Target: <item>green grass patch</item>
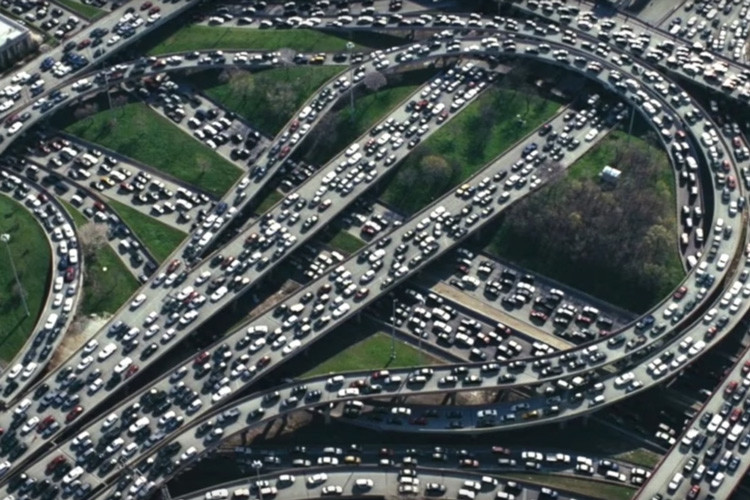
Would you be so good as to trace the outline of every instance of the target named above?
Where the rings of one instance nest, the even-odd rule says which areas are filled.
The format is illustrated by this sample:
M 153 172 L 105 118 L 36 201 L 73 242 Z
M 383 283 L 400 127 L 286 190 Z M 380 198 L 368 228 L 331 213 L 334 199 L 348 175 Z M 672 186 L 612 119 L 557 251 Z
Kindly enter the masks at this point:
M 585 495 L 592 498 L 596 498 L 604 500 L 630 500 L 634 495 L 636 488 L 632 486 L 609 484 L 580 478 L 549 474 L 503 473 L 497 477 L 508 479 L 522 481 L 539 485 L 562 489 L 575 494 Z
M 669 160 L 665 151 L 638 137 L 630 137 L 624 132 L 616 130 L 609 134 L 571 166 L 563 177 L 509 208 L 486 248 L 489 253 L 500 256 L 633 312 L 643 312 L 666 296 L 685 277 L 675 238 L 677 228 L 674 178 Z M 616 187 L 608 189 L 599 182 L 599 174 L 605 165 L 620 168 L 623 173 Z
M 634 464 L 649 468 L 654 468 L 661 458 L 659 454 L 644 448 L 638 448 L 633 450 L 617 454 L 614 458 Z
M 101 248 L 97 251 L 93 260 L 89 259 L 86 263 L 86 273 L 83 300 L 80 311 L 84 314 L 111 314 L 117 311 L 131 296 L 140 286 L 137 280 L 111 247 L 107 246 Z
M 258 206 L 255 210 L 256 215 L 260 215 L 264 214 L 269 210 L 285 196 L 277 190 L 273 190 L 260 202 Z
M 323 362 L 313 369 L 304 374 L 303 378 L 321 375 L 328 373 L 335 373 L 347 371 L 390 368 L 405 368 L 433 364 L 441 364 L 438 360 L 396 338 L 395 347 L 396 358 L 392 363 L 390 359 L 391 347 L 391 339 L 389 334 L 379 332 L 351 346 Z
M 338 250 L 346 254 L 352 254 L 356 252 L 360 249 L 365 246 L 365 242 L 361 239 L 351 234 L 344 229 L 341 229 L 334 233 L 330 238 L 325 240 L 324 243 L 333 249 Z
M 374 33 L 356 31 L 351 33 L 351 37 L 345 37 L 338 33 L 307 29 L 279 30 L 261 30 L 253 28 L 190 25 L 184 27 L 169 35 L 147 52 L 151 55 L 156 55 L 186 51 L 216 49 L 276 50 L 286 48 L 302 52 L 347 52 L 346 43 L 352 41 L 355 45 L 355 50 L 374 48 L 385 48 L 404 43 L 404 39 L 396 36 Z
M 271 136 L 275 136 L 307 99 L 324 83 L 346 69 L 340 67 L 322 66 L 301 66 L 299 67 L 276 68 L 253 73 L 237 69 L 232 69 L 220 72 L 212 71 L 203 72 L 192 77 L 190 82 L 224 107 L 237 113 L 262 132 Z
M 110 246 L 103 246 L 95 251 L 94 256 L 86 256 L 83 295 L 79 311 L 83 315 L 95 315 L 111 314 L 117 311 L 139 287 L 139 283 L 133 275 L 128 267 L 116 254 Z M 65 201 L 59 200 L 70 214 L 78 228 L 91 223 L 81 212 Z
M 440 196 L 453 186 L 459 184 L 528 133 L 541 125 L 559 109 L 560 104 L 531 93 L 524 93 L 495 85 L 466 107 L 456 116 L 414 150 L 399 167 L 399 172 L 387 185 L 381 197 L 384 202 L 406 214 L 413 214 Z
M 389 75 L 387 85 L 375 92 L 364 91 L 365 95 L 356 96 L 353 113 L 347 101 L 343 101 L 339 110 L 328 114 L 323 118 L 323 122 L 311 131 L 309 138 L 306 142 L 305 160 L 313 164 L 323 165 L 334 156 L 339 153 L 383 118 L 427 80 L 435 74 L 435 69 L 426 69 L 410 71 L 402 74 Z
M 189 137 L 168 120 L 150 109 L 145 103 L 130 103 L 118 108 L 105 110 L 71 124 L 64 128 L 67 132 L 88 141 L 96 143 L 154 167 L 172 176 L 204 189 L 219 197 L 225 193 L 236 181 L 242 173 L 240 169 L 197 141 Z
M 58 202 L 65 208 L 73 220 L 76 227 L 81 227 L 87 223 L 88 219 L 78 210 L 69 203 L 59 198 L 58 197 Z
M 10 234 L 9 244 L 0 243 L 0 359 L 10 361 L 19 351 L 32 331 L 45 304 L 50 278 L 51 253 L 49 244 L 44 232 L 33 215 L 21 204 L 5 196 L 0 196 L 0 233 Z M 22 290 L 17 286 L 7 249 L 9 250 L 25 295 L 30 315 L 26 315 L 21 296 Z
M 101 17 L 105 14 L 105 11 L 96 7 L 88 5 L 76 0 L 57 0 L 57 2 L 64 6 L 77 15 L 87 20 L 92 21 Z
M 111 208 L 119 215 L 122 220 L 147 248 L 156 260 L 160 263 L 164 261 L 175 249 L 183 240 L 188 235 L 134 209 L 111 199 L 108 203 Z

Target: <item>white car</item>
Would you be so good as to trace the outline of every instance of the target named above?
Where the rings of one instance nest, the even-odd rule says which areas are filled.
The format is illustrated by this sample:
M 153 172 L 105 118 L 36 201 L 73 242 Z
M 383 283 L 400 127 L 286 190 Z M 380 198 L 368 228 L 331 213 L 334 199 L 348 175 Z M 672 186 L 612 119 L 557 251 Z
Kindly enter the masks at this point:
M 98 348 L 99 344 L 99 343 L 96 339 L 92 339 L 84 346 L 83 351 L 84 356 L 87 356 L 92 353 Z
M 222 299 L 228 292 L 228 288 L 225 286 L 221 286 L 215 291 L 214 291 L 210 297 L 211 302 L 216 302 Z
M 80 373 L 90 366 L 93 361 L 93 357 L 91 356 L 85 356 L 79 363 L 76 367 L 76 371 Z
M 104 383 L 103 379 L 100 377 L 96 379 L 89 385 L 89 386 L 88 390 L 90 394 L 94 394 L 100 390 Z
M 326 482 L 328 478 L 326 473 L 317 473 L 307 478 L 307 482 L 309 486 L 315 486 Z
M 147 297 L 144 293 L 140 293 L 130 304 L 130 308 L 132 309 L 136 309 L 142 305 L 145 301 Z

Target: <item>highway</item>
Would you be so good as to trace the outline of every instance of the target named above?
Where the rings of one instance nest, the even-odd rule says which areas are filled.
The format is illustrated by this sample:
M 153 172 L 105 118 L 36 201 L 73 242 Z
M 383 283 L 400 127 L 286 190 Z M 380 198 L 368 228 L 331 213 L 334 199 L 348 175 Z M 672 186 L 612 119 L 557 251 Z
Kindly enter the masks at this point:
M 398 234 L 398 231 L 403 231 L 404 226 L 405 227 L 408 227 L 408 223 L 407 225 L 403 226 L 397 230 L 395 234 Z M 294 303 L 294 300 L 292 299 L 296 298 L 293 296 L 289 301 L 289 303 Z M 414 220 L 418 220 L 420 218 L 418 217 Z M 482 175 L 484 175 L 483 173 Z
M 462 498 L 460 491 L 470 488 L 477 499 L 504 499 L 542 500 L 550 496 L 540 496 L 540 487 L 520 482 L 491 478 L 468 472 L 436 468 L 410 467 L 400 469 L 396 467 L 381 468 L 367 467 L 321 467 L 303 471 L 297 469 L 282 471 L 219 485 L 180 497 L 180 500 L 206 499 L 206 493 L 217 491 L 218 499 L 223 497 L 221 490 L 226 490 L 227 498 L 245 499 L 258 493 L 257 482 L 261 482 L 267 496 L 277 494 L 289 499 L 299 499 L 332 495 L 342 495 L 352 497 L 373 496 L 386 497 L 412 494 L 453 498 Z M 585 499 L 585 496 L 558 491 L 558 499 Z M 132 498 L 129 492 L 115 498 Z M 414 490 L 403 488 L 407 485 L 416 486 Z M 334 487 L 333 491 L 323 489 L 327 487 Z M 148 482 L 141 487 L 148 488 Z
M 738 229 L 740 217 L 729 217 L 725 222 L 726 225 L 733 226 L 732 237 L 727 239 L 725 238 L 718 242 L 719 248 L 716 253 L 726 253 L 728 257 L 736 252 L 730 251 L 730 247 L 734 244 L 735 249 L 742 247 L 738 244 L 742 242 L 736 241 L 739 237 L 741 232 Z M 715 271 L 717 276 L 714 280 L 714 285 L 709 287 L 709 293 L 702 292 L 707 296 L 711 296 L 710 290 L 719 286 L 720 286 L 722 280 L 721 277 L 723 273 L 721 272 L 733 267 L 733 265 L 727 265 L 727 261 L 722 264 L 716 266 Z M 724 140 L 718 138 L 718 143 L 720 144 L 715 145 L 719 148 L 724 148 L 724 154 L 723 152 L 725 158 L 731 158 L 731 153 L 724 143 Z M 700 137 L 699 133 L 702 133 L 702 124 L 699 119 L 694 125 L 695 131 L 691 130 L 695 137 Z M 728 210 L 717 200 L 715 208 L 715 214 L 722 215 L 718 210 Z M 476 42 L 468 41 L 463 45 L 470 51 L 473 52 L 477 49 L 471 48 L 471 44 L 476 44 Z M 339 311 L 346 308 L 339 308 L 340 305 L 351 302 L 344 300 L 337 305 L 335 311 Z M 345 311 L 339 314 L 342 319 L 347 317 L 351 314 L 349 311 Z M 407 251 L 405 259 L 413 255 L 416 256 L 421 254 L 421 251 L 415 254 L 412 252 Z M 650 103 L 652 99 L 656 99 L 659 103 L 664 101 L 658 97 L 658 94 L 654 93 L 654 95 L 649 101 Z M 429 221 L 428 228 L 430 225 L 434 225 L 434 221 L 441 216 L 440 212 L 434 219 Z M 732 326 L 733 322 L 732 318 L 728 318 L 729 325 L 727 327 L 725 331 L 729 331 L 730 327 Z M 367 302 L 374 297 L 368 297 L 361 301 L 363 306 L 365 302 Z M 691 289 L 688 296 L 686 299 L 688 300 L 692 298 L 692 294 L 693 290 Z M 646 347 L 642 348 L 645 350 L 648 345 L 657 345 L 652 343 L 648 340 L 646 343 Z M 394 282 L 386 285 L 387 287 L 397 284 L 395 279 Z M 509 202 L 516 198 L 513 197 L 513 193 L 511 193 Z M 522 43 L 519 39 L 516 44 L 523 47 Z M 558 52 L 559 60 L 563 59 L 562 54 Z M 482 221 L 480 220 L 476 227 L 482 226 Z M 426 248 L 432 248 L 429 243 L 423 247 Z M 364 276 L 364 273 L 356 274 L 352 273 L 356 276 Z M 677 364 L 674 368 L 680 368 L 683 364 Z M 705 328 L 705 326 L 696 326 L 695 329 Z M 454 213 L 451 207 L 447 207 L 448 211 Z M 717 335 L 714 341 L 718 340 L 722 335 Z M 399 233 L 399 231 L 394 231 L 393 235 L 399 235 Z M 738 311 L 744 307 L 741 304 L 737 309 Z M 289 304 L 295 304 L 290 298 Z M 643 368 L 643 364 L 641 364 L 637 369 Z M 645 91 L 646 95 L 649 93 L 650 89 Z M 682 324 L 677 324 L 678 328 L 681 328 Z M 606 402 L 610 402 L 610 398 L 606 398 Z M 435 241 L 440 241 L 440 238 L 435 238 Z M 684 336 L 684 332 L 680 332 L 683 338 Z M 700 142 L 696 139 L 695 143 L 697 144 Z M 419 267 L 419 264 L 413 268 L 415 269 Z M 301 187 L 303 187 L 311 183 L 307 183 Z M 303 293 L 299 293 L 299 297 L 301 297 Z M 612 359 L 609 359 L 608 362 L 612 362 Z M 714 199 L 719 199 L 718 195 Z M 739 312 L 735 317 L 739 317 Z M 261 349 L 261 353 L 266 351 Z M 442 240 L 446 239 L 443 235 Z M 730 297 L 733 299 L 739 297 Z M 687 360 L 681 362 L 684 364 Z M 530 382 L 533 380 L 529 379 L 527 380 Z M 442 251 L 443 247 L 438 250 Z M 430 55 L 434 57 L 434 53 Z M 622 67 L 619 71 L 623 71 Z M 683 321 L 683 323 L 687 323 L 687 321 Z M 297 298 L 293 296 L 292 299 Z M 722 229 L 722 233 L 724 228 L 719 228 Z M 712 315 L 715 316 L 716 312 Z M 563 58 L 567 59 L 567 56 Z M 677 117 L 677 114 L 673 115 Z M 432 208 L 434 211 L 434 205 Z M 402 231 L 400 234 L 404 234 Z M 403 276 L 399 276 L 400 279 Z M 523 371 L 526 371 L 525 367 Z M 407 271 L 409 270 L 407 266 Z M 594 363 L 602 362 L 600 361 Z M 705 271 L 702 272 L 705 274 Z M 659 82 L 660 84 L 663 82 Z M 730 193 L 730 197 L 732 196 Z M 487 214 L 488 216 L 491 214 Z M 444 245 L 440 245 L 441 247 Z M 740 191 L 741 193 L 741 186 Z M 346 155 L 343 156 L 346 157 Z M 731 270 L 734 271 L 734 269 Z M 698 290 L 695 291 L 698 292 Z M 351 292 L 354 293 L 354 291 Z M 606 354 L 605 357 L 606 360 Z
M 92 363 L 93 359 L 84 367 L 78 369 L 77 366 L 85 356 L 91 357 L 100 355 L 94 351 L 89 353 L 71 358 L 73 359 L 55 371 L 55 378 L 59 373 L 76 374 L 84 378 L 87 372 L 98 368 L 103 371 L 112 371 L 120 362 L 120 357 L 114 356 L 102 357 L 99 363 Z M 157 321 L 148 319 L 151 314 L 147 307 L 140 308 L 133 308 L 126 304 L 123 308 L 123 312 L 128 314 L 127 320 L 131 327 L 122 327 L 118 333 L 120 337 L 126 334 L 126 331 L 133 326 L 142 324 L 145 320 L 147 327 L 151 328 L 155 325 L 159 325 Z M 94 405 L 98 404 L 103 401 L 103 397 L 111 392 L 116 384 L 121 382 L 123 378 L 127 380 L 127 377 L 118 377 L 120 380 L 115 379 L 117 382 L 111 386 L 105 384 L 103 390 L 93 392 L 84 394 L 83 392 L 79 395 L 80 399 L 79 404 L 87 410 L 92 409 Z M 160 345 L 169 344 L 176 333 L 173 326 L 171 337 L 164 335 L 168 333 L 170 325 L 166 325 L 161 331 L 157 328 L 155 332 L 144 332 L 144 337 L 147 339 L 153 336 L 153 340 L 140 346 L 141 351 L 147 349 L 153 343 L 158 346 Z M 148 288 L 150 295 L 149 304 L 158 303 L 162 298 L 174 293 L 171 287 L 160 286 L 157 288 L 150 282 Z M 201 311 L 205 317 L 213 311 L 215 311 L 226 302 L 220 304 L 218 298 L 214 300 L 204 296 L 205 305 L 202 306 Z M 98 344 L 101 349 L 110 343 L 114 344 L 111 339 L 112 331 L 108 326 L 99 336 Z M 317 186 L 311 183 L 307 183 L 299 188 L 298 193 L 304 194 L 304 199 L 312 199 L 314 196 L 314 191 Z M 265 270 L 261 265 L 256 268 L 252 267 L 246 270 L 249 273 L 257 272 L 256 276 L 250 275 L 254 279 L 250 279 L 246 274 L 244 277 L 247 282 L 256 282 Z M 330 213 L 335 213 L 343 209 L 346 205 L 345 201 L 339 196 L 340 201 L 333 205 L 328 209 Z M 193 275 L 199 275 L 205 270 L 214 269 L 210 261 L 203 264 L 203 269 L 193 270 Z M 299 232 L 302 222 L 293 228 L 301 237 L 304 232 L 306 238 L 315 232 L 313 228 L 308 231 Z M 235 245 L 240 248 L 235 250 L 239 255 L 243 250 L 244 238 L 234 240 Z M 68 410 L 55 410 L 61 420 L 66 416 Z M 133 349 L 134 352 L 128 354 L 129 358 L 138 360 L 138 351 Z M 157 283 L 168 280 L 166 276 L 156 275 Z M 397 111 L 395 117 L 402 119 L 405 115 L 405 111 Z M 367 183 L 356 186 L 355 191 L 366 189 Z M 34 447 L 38 447 L 43 444 L 43 440 L 35 439 Z M 406 147 L 395 151 L 394 154 L 404 155 Z M 310 207 L 310 212 L 316 213 L 322 212 L 316 207 Z M 328 175 L 325 167 L 319 171 L 319 175 Z M 67 378 L 68 382 L 61 386 L 62 389 L 72 382 L 71 376 Z M 327 167 L 329 171 L 334 170 L 337 164 L 331 164 Z M 202 283 L 204 286 L 208 286 L 204 276 Z M 154 297 L 154 293 L 159 293 L 162 295 Z M 256 231 L 266 231 L 259 227 Z M 254 260 L 259 261 L 261 257 L 256 257 Z M 145 361 L 145 356 L 139 361 Z M 234 273 L 233 269 L 230 273 L 230 276 Z M 199 295 L 194 295 L 194 300 Z M 48 378 L 48 380 L 52 378 L 51 374 Z M 10 420 L 6 425 L 10 426 Z M 282 209 L 277 208 L 280 213 Z M 114 324 L 115 320 L 109 323 Z M 159 311 L 154 311 L 155 315 Z M 336 194 L 332 193 L 335 198 Z
M 72 219 L 56 198 L 27 177 L 23 178 L 0 170 L 0 192 L 21 204 L 33 213 L 44 232 L 51 254 L 50 266 L 43 278 L 49 283 L 49 289 L 33 330 L 22 347 L 0 376 L 0 386 L 6 396 L 17 390 L 24 390 L 28 388 L 52 356 L 74 318 L 74 313 L 82 297 L 83 275 L 83 253 L 75 233 Z M 12 246 L 12 239 L 3 245 Z M 33 276 L 23 276 L 25 281 Z

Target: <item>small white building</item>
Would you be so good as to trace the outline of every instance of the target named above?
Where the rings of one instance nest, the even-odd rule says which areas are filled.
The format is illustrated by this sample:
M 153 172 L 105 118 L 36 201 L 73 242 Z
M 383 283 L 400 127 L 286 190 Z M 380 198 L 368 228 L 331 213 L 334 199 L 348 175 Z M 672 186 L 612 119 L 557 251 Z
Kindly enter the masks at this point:
M 600 174 L 600 177 L 602 181 L 609 184 L 616 185 L 621 174 L 621 171 L 608 165 L 603 168 Z
M 4 69 L 9 67 L 16 61 L 24 57 L 29 51 L 33 49 L 33 44 L 30 31 L 27 27 L 8 17 L 0 15 L 0 68 Z

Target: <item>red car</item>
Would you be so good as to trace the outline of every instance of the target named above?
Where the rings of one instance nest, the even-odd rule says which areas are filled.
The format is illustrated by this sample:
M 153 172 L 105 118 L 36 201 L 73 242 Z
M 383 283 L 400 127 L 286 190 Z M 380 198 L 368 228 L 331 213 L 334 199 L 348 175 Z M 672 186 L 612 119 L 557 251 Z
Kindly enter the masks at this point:
M 40 432 L 44 431 L 44 430 L 52 424 L 55 420 L 53 416 L 49 415 L 43 419 L 37 426 L 37 431 Z
M 54 458 L 47 464 L 46 469 L 47 474 L 49 474 L 55 470 L 59 466 L 67 461 L 64 455 L 58 455 L 58 456 Z
M 77 406 L 70 410 L 67 415 L 66 414 L 66 419 L 65 419 L 67 423 L 71 422 L 77 418 L 83 411 L 83 407 L 81 406 Z
M 75 269 L 72 265 L 66 269 L 64 277 L 64 281 L 68 283 L 72 282 L 75 278 Z
M 180 266 L 182 262 L 178 259 L 176 259 L 171 262 L 167 268 L 166 272 L 168 273 L 172 273 L 177 270 Z
M 736 381 L 730 381 L 727 385 L 724 391 L 724 395 L 728 396 L 732 395 L 734 393 L 738 386 L 738 382 Z
M 684 297 L 687 292 L 687 288 L 685 286 L 681 286 L 673 295 L 674 300 L 680 300 Z
M 259 360 L 256 365 L 258 369 L 262 368 L 266 366 L 270 363 L 271 359 L 270 356 L 266 355 Z
M 131 364 L 128 368 L 126 372 L 124 377 L 127 379 L 133 375 L 139 370 L 139 366 L 134 364 Z
M 151 1 L 147 1 L 140 5 L 140 10 L 146 10 L 152 7 L 153 5 Z
M 749 360 L 745 362 L 743 366 L 742 371 L 743 374 L 748 374 L 746 373 L 750 372 L 750 360 Z
M 195 357 L 194 362 L 195 365 L 201 365 L 205 363 L 208 359 L 210 355 L 211 354 L 207 351 L 203 351 Z

